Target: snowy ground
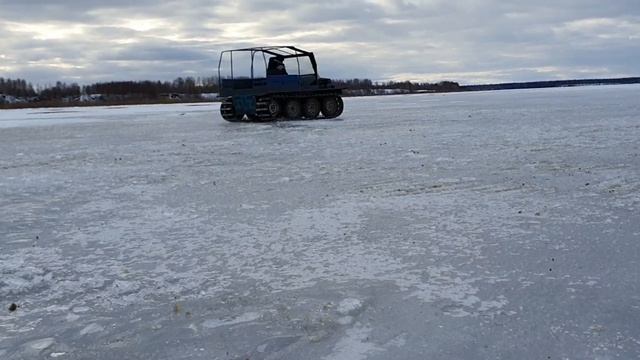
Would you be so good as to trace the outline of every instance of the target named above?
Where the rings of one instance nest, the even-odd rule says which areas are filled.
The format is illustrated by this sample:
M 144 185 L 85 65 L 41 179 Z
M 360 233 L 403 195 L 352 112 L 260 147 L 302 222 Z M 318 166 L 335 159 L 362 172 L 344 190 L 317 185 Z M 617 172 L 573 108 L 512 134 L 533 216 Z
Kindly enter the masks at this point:
M 0 359 L 60 358 L 65 359 L 583 359 L 638 358 L 640 347 L 640 86 L 616 86 L 347 99 L 341 119 L 253 124 L 225 123 L 214 105 L 187 105 L 0 111 Z

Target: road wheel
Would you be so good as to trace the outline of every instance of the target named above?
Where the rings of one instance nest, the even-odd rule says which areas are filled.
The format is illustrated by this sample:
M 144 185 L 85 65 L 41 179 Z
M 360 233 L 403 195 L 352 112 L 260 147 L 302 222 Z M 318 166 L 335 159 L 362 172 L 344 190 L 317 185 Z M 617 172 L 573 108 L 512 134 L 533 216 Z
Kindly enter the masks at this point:
M 285 116 L 289 119 L 296 119 L 300 118 L 302 110 L 301 106 L 300 101 L 299 101 L 295 99 L 291 99 L 286 102 L 285 109 Z
M 319 100 L 316 98 L 308 98 L 304 103 L 303 110 L 303 114 L 305 118 L 309 119 L 313 119 L 317 118 L 320 112 L 321 105 Z
M 279 117 L 281 112 L 281 106 L 279 102 L 274 99 L 272 99 L 268 104 L 268 111 L 271 118 L 275 119 Z
M 322 105 L 322 113 L 325 118 L 334 118 L 342 114 L 343 110 L 343 102 L 340 96 L 331 96 L 323 98 Z

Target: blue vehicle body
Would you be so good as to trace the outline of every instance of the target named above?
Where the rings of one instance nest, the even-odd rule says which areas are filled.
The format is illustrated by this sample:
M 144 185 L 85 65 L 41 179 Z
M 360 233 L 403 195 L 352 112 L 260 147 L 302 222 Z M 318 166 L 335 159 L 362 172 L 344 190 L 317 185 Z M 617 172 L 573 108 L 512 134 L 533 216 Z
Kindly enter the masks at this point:
M 337 117 L 342 113 L 343 107 L 341 96 L 342 89 L 334 87 L 331 80 L 319 77 L 316 62 L 313 53 L 291 46 L 279 46 L 277 47 L 260 47 L 225 51 L 221 53 L 218 70 L 220 94 L 222 99 L 221 114 L 224 119 L 230 121 L 265 121 L 278 119 L 282 117 L 291 119 L 300 118 L 312 119 L 321 116 L 327 118 Z

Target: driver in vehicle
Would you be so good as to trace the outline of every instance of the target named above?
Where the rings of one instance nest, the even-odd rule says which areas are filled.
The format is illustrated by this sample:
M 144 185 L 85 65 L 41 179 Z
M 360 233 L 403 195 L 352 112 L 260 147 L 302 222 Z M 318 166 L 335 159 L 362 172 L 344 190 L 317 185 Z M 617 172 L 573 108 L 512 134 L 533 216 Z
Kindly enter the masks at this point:
M 269 58 L 269 61 L 267 69 L 267 75 L 288 75 L 285 66 L 283 62 L 284 58 L 277 56 L 276 56 Z

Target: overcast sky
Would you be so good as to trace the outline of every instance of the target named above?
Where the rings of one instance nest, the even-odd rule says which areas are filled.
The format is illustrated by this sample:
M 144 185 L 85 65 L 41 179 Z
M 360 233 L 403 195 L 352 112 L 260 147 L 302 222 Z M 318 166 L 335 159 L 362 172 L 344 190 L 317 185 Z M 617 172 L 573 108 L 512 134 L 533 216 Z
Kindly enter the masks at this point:
M 34 83 L 45 84 L 58 80 L 85 83 L 108 80 L 170 80 L 180 76 L 212 76 L 216 71 L 219 52 L 224 49 L 249 46 L 291 44 L 316 52 L 321 76 L 337 78 L 369 78 L 376 80 L 457 81 L 461 83 L 476 83 L 573 78 L 640 76 L 640 0 L 298 0 L 182 0 L 176 1 L 144 0 L 62 0 L 58 1 L 0 0 L 0 77 L 24 78 Z

